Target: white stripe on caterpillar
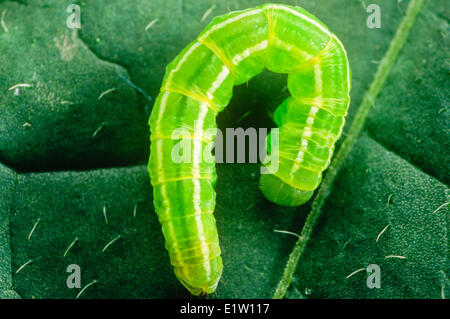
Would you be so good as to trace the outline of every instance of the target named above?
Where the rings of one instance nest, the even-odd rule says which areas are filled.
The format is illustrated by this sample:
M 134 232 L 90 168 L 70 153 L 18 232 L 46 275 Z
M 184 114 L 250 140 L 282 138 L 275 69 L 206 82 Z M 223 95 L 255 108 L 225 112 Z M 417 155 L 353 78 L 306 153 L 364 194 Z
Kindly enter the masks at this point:
M 220 87 L 227 77 L 229 75 L 230 71 L 226 65 L 225 64 L 222 68 L 221 72 L 219 73 L 217 77 L 208 90 L 206 94 L 212 101 L 213 97 L 213 96 L 216 90 Z
M 260 43 L 259 43 L 252 47 L 245 49 L 242 53 L 238 54 L 232 58 L 232 63 L 237 66 L 241 61 L 248 57 L 252 54 L 256 52 L 261 51 L 267 48 L 268 44 L 268 40 L 265 40 Z
M 259 9 L 255 9 L 238 15 L 235 17 L 222 22 L 222 23 L 217 24 L 212 27 L 207 31 L 200 37 L 199 36 L 199 40 L 201 40 L 207 37 L 213 32 L 217 30 L 221 29 L 227 25 L 240 20 L 246 17 L 257 14 L 262 12 L 264 10 Z
M 290 13 L 297 16 L 306 21 L 307 21 L 318 28 L 326 34 L 331 37 L 332 35 L 325 27 L 313 20 L 303 14 L 292 9 L 288 7 L 276 5 L 277 4 L 271 4 L 266 7 L 279 9 Z

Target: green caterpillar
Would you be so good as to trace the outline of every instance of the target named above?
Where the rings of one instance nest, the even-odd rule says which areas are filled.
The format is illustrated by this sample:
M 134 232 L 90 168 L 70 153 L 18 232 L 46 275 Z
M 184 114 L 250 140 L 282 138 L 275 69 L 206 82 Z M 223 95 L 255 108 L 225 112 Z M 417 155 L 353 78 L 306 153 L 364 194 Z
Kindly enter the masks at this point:
M 151 130 L 151 153 L 148 167 L 154 194 L 154 206 L 162 226 L 165 242 L 175 274 L 184 286 L 194 295 L 211 293 L 215 291 L 222 272 L 222 262 L 215 220 L 213 216 L 216 195 L 214 189 L 216 179 L 215 162 L 202 160 L 204 153 L 211 153 L 211 144 L 214 140 L 217 114 L 224 109 L 231 99 L 233 86 L 244 83 L 266 68 L 274 72 L 288 73 L 288 89 L 292 96 L 286 99 L 276 110 L 274 118 L 279 128 L 279 145 L 267 145 L 271 154 L 278 152 L 278 170 L 272 170 L 264 164 L 269 171 L 260 178 L 260 188 L 266 198 L 280 205 L 296 206 L 308 201 L 320 183 L 323 170 L 329 165 L 335 143 L 342 132 L 349 103 L 350 71 L 345 49 L 339 40 L 316 18 L 302 8 L 275 4 L 266 4 L 261 6 L 216 17 L 209 26 L 168 65 L 159 96 L 156 101 L 149 122 Z M 190 143 L 192 160 L 188 162 L 174 162 L 171 157 L 173 149 L 181 140 Z M 186 133 L 174 136 L 173 132 L 182 127 Z

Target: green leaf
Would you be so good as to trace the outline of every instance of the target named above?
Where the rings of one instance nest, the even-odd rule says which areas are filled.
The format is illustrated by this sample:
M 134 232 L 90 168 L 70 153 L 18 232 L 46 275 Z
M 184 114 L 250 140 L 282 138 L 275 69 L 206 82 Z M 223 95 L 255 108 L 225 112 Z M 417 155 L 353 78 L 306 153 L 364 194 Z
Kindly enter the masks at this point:
M 10 222 L 8 213 L 12 208 L 13 195 L 15 189 L 17 174 L 11 170 L 0 164 L 0 210 L 2 213 L 0 216 L 0 256 L 2 256 L 0 267 L 0 292 L 11 289 L 12 285 L 11 253 L 10 236 Z
M 441 204 L 446 202 L 446 186 L 413 166 L 365 134 L 358 141 L 343 167 L 335 184 L 333 193 L 328 199 L 323 208 L 323 215 L 307 248 L 304 255 L 300 260 L 292 288 L 302 292 L 308 288 L 311 292 L 311 297 L 344 298 L 440 298 L 442 285 L 445 285 L 445 270 L 447 263 L 447 215 L 444 209 L 435 211 Z M 366 267 L 371 264 L 378 264 L 381 269 L 381 289 L 369 289 L 366 284 L 367 276 Z M 364 271 L 347 278 L 354 271 L 364 267 Z
M 164 244 L 160 226 L 153 209 L 152 193 L 146 168 L 149 147 L 147 121 L 153 102 L 147 98 L 157 96 L 166 65 L 218 14 L 263 4 L 256 0 L 217 1 L 199 0 L 134 1 L 116 0 L 79 1 L 83 28 L 77 32 L 66 27 L 68 3 L 53 0 L 5 1 L 0 3 L 0 114 L 0 161 L 7 166 L 0 165 L 0 298 L 184 298 L 190 296 L 174 276 Z M 448 102 L 448 19 L 444 1 L 426 1 L 395 64 L 386 71 L 388 76 L 369 114 L 362 133 L 338 170 L 320 211 L 320 216 L 288 287 L 287 298 L 439 298 L 449 294 L 447 246 L 449 161 Z M 311 203 L 297 208 L 280 207 L 267 202 L 257 188 L 259 165 L 219 164 L 218 171 L 216 218 L 224 261 L 224 273 L 214 298 L 268 298 L 272 296 L 282 277 L 297 237 L 276 230 L 299 233 L 311 208 Z M 323 21 L 343 42 L 348 52 L 352 70 L 352 102 L 348 118 L 351 123 L 405 14 L 408 1 L 371 1 L 380 5 L 382 21 L 381 29 L 366 28 L 367 14 L 364 1 L 297 1 Z M 219 127 L 273 127 L 264 107 L 270 112 L 286 97 L 284 76 L 267 72 L 236 88 L 232 103 L 218 118 Z M 79 264 L 83 289 L 69 289 L 66 284 L 69 264 Z M 366 266 L 377 263 L 381 270 L 381 288 L 368 289 Z M 296 1 L 273 1 L 293 5 Z M 12 89 L 16 84 L 30 84 Z M 352 272 L 362 270 L 346 279 Z

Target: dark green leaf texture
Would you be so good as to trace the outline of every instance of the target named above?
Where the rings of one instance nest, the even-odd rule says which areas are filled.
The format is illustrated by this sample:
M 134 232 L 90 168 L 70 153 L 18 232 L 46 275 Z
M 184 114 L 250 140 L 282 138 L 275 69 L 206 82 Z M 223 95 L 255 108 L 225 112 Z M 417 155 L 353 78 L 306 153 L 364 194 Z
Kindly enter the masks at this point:
M 0 165 L 0 298 L 75 298 L 81 290 L 66 288 L 67 265 L 77 264 L 81 266 L 83 286 L 96 281 L 82 293 L 81 298 L 143 298 L 190 297 L 173 275 L 153 206 L 146 161 L 149 149 L 147 119 L 152 106 L 146 95 L 157 96 L 166 64 L 208 24 L 212 17 L 228 11 L 260 5 L 263 1 L 251 0 L 81 1 L 82 30 L 75 32 L 66 27 L 68 0 L 1 1 L 0 52 L 0 160 L 4 165 Z M 448 221 L 449 115 L 448 12 L 445 1 L 433 0 L 425 3 L 407 41 L 370 113 L 363 133 L 341 168 L 318 224 L 299 263 L 287 297 L 340 298 L 439 298 L 450 295 L 448 280 Z M 224 275 L 213 297 L 240 298 L 271 298 L 297 238 L 273 230 L 300 231 L 310 207 L 284 208 L 268 203 L 257 189 L 259 165 L 220 164 L 218 170 L 216 217 L 224 260 Z M 367 29 L 365 1 L 297 1 L 303 6 L 322 20 L 343 42 L 348 52 L 352 69 L 352 101 L 349 117 L 351 121 L 406 10 L 408 1 L 370 1 L 381 5 L 382 29 Z M 220 127 L 273 126 L 267 115 L 285 96 L 285 77 L 266 72 L 245 85 L 236 88 L 232 104 L 218 118 Z M 366 268 L 371 263 L 381 267 L 381 289 L 369 289 L 366 284 L 367 272 L 361 271 L 346 279 L 355 270 Z M 28 83 L 30 87 L 8 90 L 18 83 Z M 212 13 L 202 20 L 209 7 Z M 155 23 L 146 31 L 146 26 L 156 19 Z M 292 4 L 296 1 L 273 1 Z
M 312 297 L 385 298 L 439 298 L 441 294 L 441 286 L 445 284 L 445 268 L 447 260 L 447 238 L 445 209 L 432 214 L 446 199 L 446 186 L 419 170 L 369 137 L 365 136 L 360 138 L 334 186 L 335 191 L 324 207 L 324 214 L 318 226 L 316 234 L 311 241 L 296 273 L 296 283 L 292 287 L 301 291 L 309 288 Z M 377 264 L 381 267 L 382 280 L 380 289 L 368 289 L 366 283 L 367 274 L 365 270 L 346 279 L 354 270 L 365 268 L 370 264 Z M 377 243 L 376 238 L 387 225 L 391 225 L 380 236 Z M 385 256 L 403 256 L 407 259 L 394 258 Z

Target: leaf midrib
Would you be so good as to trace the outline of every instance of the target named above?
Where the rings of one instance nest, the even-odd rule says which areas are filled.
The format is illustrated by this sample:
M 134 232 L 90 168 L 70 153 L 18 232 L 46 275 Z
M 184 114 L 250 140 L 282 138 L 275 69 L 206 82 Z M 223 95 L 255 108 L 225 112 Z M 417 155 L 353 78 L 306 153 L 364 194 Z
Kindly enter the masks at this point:
M 387 51 L 380 63 L 374 78 L 368 90 L 365 94 L 360 106 L 350 127 L 346 138 L 342 144 L 339 150 L 334 157 L 325 177 L 312 204 L 312 208 L 305 222 L 299 238 L 290 254 L 284 271 L 273 296 L 274 299 L 280 299 L 284 297 L 291 283 L 292 279 L 300 258 L 322 213 L 322 208 L 332 189 L 333 184 L 342 165 L 355 144 L 364 126 L 365 121 L 385 82 L 398 56 L 406 41 L 423 4 L 423 0 L 411 0 L 408 6 L 406 13 L 399 26 L 394 37 L 391 41 Z

